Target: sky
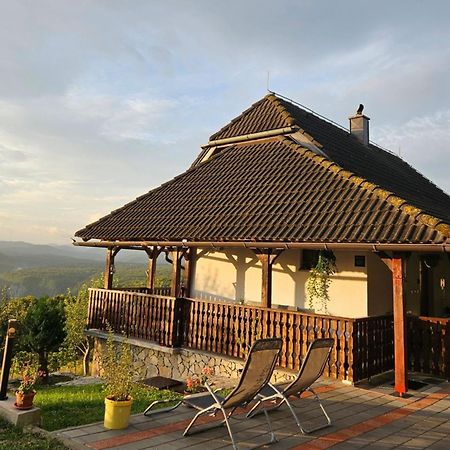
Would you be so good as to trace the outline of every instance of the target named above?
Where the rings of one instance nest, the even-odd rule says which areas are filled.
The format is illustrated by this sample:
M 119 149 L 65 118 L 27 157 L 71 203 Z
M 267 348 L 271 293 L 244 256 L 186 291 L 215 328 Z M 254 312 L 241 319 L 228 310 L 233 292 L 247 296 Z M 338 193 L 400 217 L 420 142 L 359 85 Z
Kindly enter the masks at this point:
M 266 94 L 268 77 L 270 89 L 289 97 L 348 128 L 348 118 L 362 102 L 370 121 L 371 139 L 400 156 L 449 194 L 450 190 L 450 3 L 445 0 L 416 1 L 234 0 L 146 0 L 45 1 L 0 0 L 0 240 L 14 240 L 45 244 L 69 244 L 76 231 L 184 171 L 194 159 L 209 136 Z

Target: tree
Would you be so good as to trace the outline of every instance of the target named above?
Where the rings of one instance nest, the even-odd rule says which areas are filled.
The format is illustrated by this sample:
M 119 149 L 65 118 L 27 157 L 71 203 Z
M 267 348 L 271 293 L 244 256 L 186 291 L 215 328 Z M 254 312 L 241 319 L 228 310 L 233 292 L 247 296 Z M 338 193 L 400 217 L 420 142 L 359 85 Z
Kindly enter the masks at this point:
M 77 361 L 80 354 L 83 359 L 83 372 L 85 376 L 89 373 L 89 365 L 91 352 L 93 345 L 93 338 L 85 334 L 88 315 L 89 294 L 88 285 L 84 284 L 79 290 L 77 296 L 67 295 L 65 303 L 65 312 L 66 316 L 65 329 L 66 336 L 64 341 L 62 350 L 67 354 L 70 361 Z M 103 287 L 103 277 L 91 280 L 91 287 Z
M 65 303 L 65 311 L 66 315 L 65 330 L 66 336 L 63 345 L 63 350 L 67 353 L 69 361 L 77 361 L 80 353 L 83 359 L 83 374 L 86 376 L 89 372 L 89 362 L 92 345 L 92 338 L 86 335 L 85 332 L 88 310 L 88 290 L 86 285 L 82 285 L 77 296 L 67 295 Z
M 8 320 L 13 318 L 17 320 L 19 324 L 16 339 L 15 347 L 17 351 L 21 349 L 21 335 L 23 331 L 21 325 L 27 313 L 29 307 L 35 299 L 31 296 L 20 298 L 10 298 L 7 292 L 5 290 L 1 292 L 0 303 L 0 334 L 2 342 L 2 349 L 8 326 Z
M 53 298 L 45 297 L 37 299 L 33 299 L 22 322 L 21 340 L 24 348 L 28 351 L 37 353 L 39 360 L 39 365 L 45 382 L 48 378 L 48 360 L 49 352 L 58 351 L 64 339 L 65 333 L 64 329 L 65 325 L 64 297 L 58 296 Z

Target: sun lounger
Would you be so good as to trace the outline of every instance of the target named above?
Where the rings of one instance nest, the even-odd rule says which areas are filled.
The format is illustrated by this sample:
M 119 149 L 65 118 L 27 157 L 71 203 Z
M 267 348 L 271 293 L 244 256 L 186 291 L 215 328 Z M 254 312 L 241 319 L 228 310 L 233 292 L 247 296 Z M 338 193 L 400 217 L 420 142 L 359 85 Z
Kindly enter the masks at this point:
M 230 426 L 230 419 L 239 407 L 244 407 L 250 403 L 267 384 L 270 380 L 281 350 L 282 342 L 280 338 L 258 339 L 250 349 L 247 360 L 237 385 L 226 397 L 222 397 L 215 393 L 207 383 L 205 385 L 209 391 L 205 394 L 185 397 L 184 403 L 198 410 L 198 412 L 184 431 L 184 436 L 205 430 L 205 427 L 196 427 L 195 431 L 191 429 L 200 416 L 207 414 L 214 415 L 219 412 L 223 415 L 223 421 L 214 424 L 213 427 L 225 424 L 232 442 L 233 449 L 238 449 Z M 267 422 L 271 439 L 271 443 L 276 441 L 267 412 L 263 409 Z M 207 429 L 213 428 L 210 425 Z
M 246 417 L 251 417 L 261 412 L 260 405 L 269 402 L 274 402 L 276 405 L 268 410 L 275 409 L 285 403 L 290 410 L 298 426 L 302 433 L 309 433 L 326 427 L 331 424 L 331 420 L 325 410 L 318 396 L 311 386 L 322 374 L 330 356 L 334 343 L 333 339 L 315 339 L 310 345 L 299 372 L 293 382 L 274 385 L 270 383 L 261 390 L 258 395 L 259 400 L 249 412 Z M 305 390 L 311 392 L 318 403 L 326 420 L 326 423 L 311 429 L 306 429 L 302 426 L 292 405 L 289 400 L 290 395 L 300 397 Z

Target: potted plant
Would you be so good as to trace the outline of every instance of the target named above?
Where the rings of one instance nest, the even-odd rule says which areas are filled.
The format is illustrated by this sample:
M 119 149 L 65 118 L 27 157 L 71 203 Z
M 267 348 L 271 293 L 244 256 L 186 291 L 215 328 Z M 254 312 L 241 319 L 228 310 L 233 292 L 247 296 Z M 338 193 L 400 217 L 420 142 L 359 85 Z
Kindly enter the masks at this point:
M 13 368 L 14 372 L 20 374 L 20 383 L 15 393 L 16 401 L 14 405 L 17 409 L 24 410 L 33 408 L 33 401 L 36 393 L 35 388 L 36 381 L 38 380 L 40 373 L 38 369 L 39 366 L 37 358 L 35 354 L 24 352 L 19 352 L 14 359 Z
M 130 345 L 124 340 L 115 344 L 112 331 L 109 331 L 105 348 L 100 359 L 100 370 L 101 376 L 104 380 L 104 389 L 106 394 L 105 401 L 105 406 L 104 427 L 110 429 L 122 429 L 128 426 L 132 402 L 132 392 L 135 386 L 134 379 L 135 373 Z

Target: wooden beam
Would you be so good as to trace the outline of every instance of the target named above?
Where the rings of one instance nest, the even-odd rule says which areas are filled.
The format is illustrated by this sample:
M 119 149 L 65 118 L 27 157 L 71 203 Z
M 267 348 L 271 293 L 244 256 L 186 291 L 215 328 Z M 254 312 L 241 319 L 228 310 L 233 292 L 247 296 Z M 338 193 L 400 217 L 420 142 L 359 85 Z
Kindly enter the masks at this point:
M 172 268 L 171 291 L 171 297 L 178 297 L 180 294 L 180 288 L 181 266 L 181 260 L 182 254 L 180 250 L 181 249 L 177 249 L 172 251 Z
M 157 264 L 157 259 L 161 251 L 157 249 L 157 247 L 152 248 L 154 249 L 146 249 L 149 259 L 148 258 L 147 280 L 147 288 L 151 290 L 152 293 L 155 286 L 155 279 Z
M 183 294 L 184 297 L 191 297 L 191 292 L 193 281 L 194 268 L 196 260 L 196 248 L 191 247 L 184 253 L 185 261 L 184 269 L 183 284 L 184 291 Z
M 114 269 L 114 261 L 115 257 L 121 249 L 120 247 L 112 247 L 107 249 L 104 274 L 104 289 L 111 289 L 113 284 L 113 278 L 115 270 Z
M 278 257 L 282 251 L 273 251 L 268 249 L 261 251 L 257 251 L 256 254 L 258 258 L 262 265 L 262 276 L 261 299 L 261 306 L 263 307 L 272 308 L 272 268 L 273 264 Z
M 263 307 L 272 308 L 272 265 L 270 262 L 270 254 L 262 254 L 257 256 L 262 264 L 262 279 L 261 302 L 261 306 Z
M 404 396 L 407 391 L 407 348 L 406 325 L 406 314 L 404 284 L 404 260 L 402 256 L 398 255 L 394 255 L 391 261 L 392 265 L 393 287 L 393 306 L 394 328 L 395 378 L 395 390 L 400 396 Z
M 388 267 L 391 272 L 392 272 L 392 260 L 391 256 L 390 256 L 383 251 L 378 251 L 380 252 L 376 252 L 376 253 L 384 264 Z
M 85 242 L 77 241 L 72 244 L 76 246 L 97 247 L 104 247 L 119 246 L 123 248 L 156 246 L 163 247 L 172 247 L 176 246 L 183 247 L 209 248 L 213 250 L 221 248 L 235 248 L 262 249 L 268 248 L 285 250 L 290 249 L 333 250 L 368 251 L 392 251 L 403 252 L 407 251 L 416 252 L 441 253 L 450 252 L 450 244 L 382 244 L 360 243 L 332 242 L 327 243 L 285 242 L 268 241 L 270 242 L 254 241 L 159 241 L 101 241 Z
M 107 250 L 106 257 L 104 275 L 104 289 L 112 289 L 113 277 L 112 265 L 113 261 L 113 248 L 108 248 Z

